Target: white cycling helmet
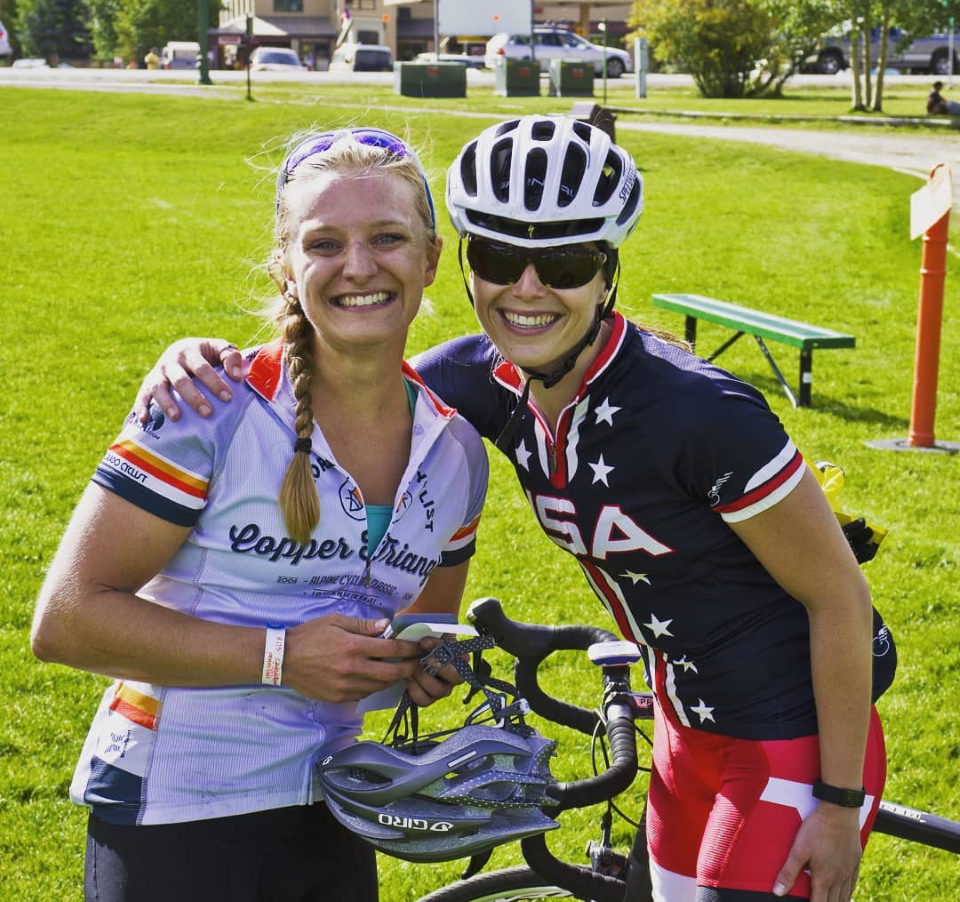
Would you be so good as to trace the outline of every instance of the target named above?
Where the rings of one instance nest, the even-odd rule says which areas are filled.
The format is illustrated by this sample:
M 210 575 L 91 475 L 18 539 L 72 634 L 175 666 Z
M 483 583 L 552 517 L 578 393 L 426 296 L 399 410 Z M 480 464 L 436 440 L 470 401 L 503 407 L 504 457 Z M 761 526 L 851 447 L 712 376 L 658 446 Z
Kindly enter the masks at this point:
M 617 249 L 635 227 L 642 211 L 642 181 L 633 158 L 600 129 L 573 117 L 532 115 L 491 126 L 465 146 L 447 172 L 446 202 L 451 221 L 460 236 L 477 236 L 525 247 L 545 247 L 591 241 L 602 242 Z

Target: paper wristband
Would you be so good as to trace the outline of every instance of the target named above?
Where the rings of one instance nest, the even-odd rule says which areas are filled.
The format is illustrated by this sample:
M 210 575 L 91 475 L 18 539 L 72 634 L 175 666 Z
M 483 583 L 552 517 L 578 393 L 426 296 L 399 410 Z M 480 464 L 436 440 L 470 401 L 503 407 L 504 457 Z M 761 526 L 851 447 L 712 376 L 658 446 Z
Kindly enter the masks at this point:
M 282 679 L 282 669 L 285 646 L 285 629 L 281 626 L 267 625 L 266 630 L 265 645 L 262 675 L 262 683 L 266 685 L 280 686 Z

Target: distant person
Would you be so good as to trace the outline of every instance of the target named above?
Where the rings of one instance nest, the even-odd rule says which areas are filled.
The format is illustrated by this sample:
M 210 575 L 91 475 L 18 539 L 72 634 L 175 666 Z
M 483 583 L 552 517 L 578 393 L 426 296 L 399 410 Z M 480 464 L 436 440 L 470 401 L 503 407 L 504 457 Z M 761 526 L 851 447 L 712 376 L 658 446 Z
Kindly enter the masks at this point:
M 145 55 L 144 60 L 147 69 L 152 70 L 156 70 L 159 68 L 160 58 L 156 47 L 151 47 L 147 54 Z
M 943 83 L 940 80 L 933 83 L 933 91 L 928 95 L 926 108 L 928 114 L 960 116 L 960 103 L 950 101 L 943 97 L 940 92 L 943 87 Z

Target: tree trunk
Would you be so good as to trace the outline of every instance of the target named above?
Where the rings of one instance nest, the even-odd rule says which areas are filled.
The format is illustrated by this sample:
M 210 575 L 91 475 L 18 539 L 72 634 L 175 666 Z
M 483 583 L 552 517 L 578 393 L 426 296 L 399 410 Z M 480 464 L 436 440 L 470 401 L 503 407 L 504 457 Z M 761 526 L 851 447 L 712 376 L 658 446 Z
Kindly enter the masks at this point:
M 877 82 L 874 96 L 873 111 L 882 112 L 882 98 L 884 82 L 884 76 L 888 55 L 889 30 L 890 26 L 891 12 L 889 0 L 883 0 L 881 10 L 880 57 L 879 61 Z
M 858 26 L 851 33 L 851 47 L 850 60 L 852 73 L 853 109 L 857 111 L 861 111 L 865 109 L 862 99 L 860 75 L 861 67 L 862 32 Z
M 871 53 L 872 35 L 873 28 L 872 23 L 872 18 L 868 7 L 865 12 L 862 32 L 864 36 L 864 90 L 863 101 L 865 109 L 869 109 L 872 101 Z

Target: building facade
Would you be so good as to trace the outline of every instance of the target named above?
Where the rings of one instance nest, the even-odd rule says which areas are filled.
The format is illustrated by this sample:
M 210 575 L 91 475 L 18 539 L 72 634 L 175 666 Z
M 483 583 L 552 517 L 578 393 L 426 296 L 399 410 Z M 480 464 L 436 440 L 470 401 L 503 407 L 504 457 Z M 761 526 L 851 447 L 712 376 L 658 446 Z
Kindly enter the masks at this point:
M 244 67 L 249 47 L 264 45 L 292 47 L 310 68 L 325 69 L 337 45 L 344 40 L 359 43 L 388 45 L 397 60 L 413 59 L 418 53 L 435 50 L 435 2 L 477 2 L 473 0 L 225 0 L 219 27 L 210 32 L 211 57 L 215 68 Z M 599 33 L 598 24 L 606 18 L 608 39 L 615 41 L 625 33 L 631 3 L 560 0 L 553 3 L 533 3 L 533 18 L 536 23 L 559 22 L 588 37 Z M 440 35 L 441 51 L 458 52 L 466 47 L 474 51 L 497 30 L 492 15 L 489 34 L 467 35 Z M 249 22 L 252 27 L 252 41 L 244 41 Z

